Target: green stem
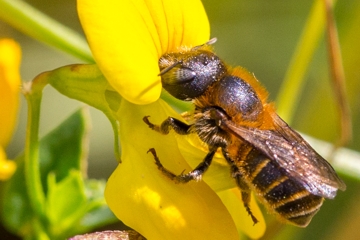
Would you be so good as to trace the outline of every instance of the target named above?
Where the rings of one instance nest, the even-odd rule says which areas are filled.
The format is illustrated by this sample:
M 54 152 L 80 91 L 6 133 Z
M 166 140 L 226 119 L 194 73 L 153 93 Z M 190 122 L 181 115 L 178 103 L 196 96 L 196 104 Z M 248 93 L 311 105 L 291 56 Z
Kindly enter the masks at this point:
M 64 51 L 74 56 L 87 62 L 93 62 L 93 59 L 87 43 L 82 36 L 39 11 L 23 1 L 15 0 L 0 0 L 0 18 L 18 30 L 32 37 L 49 45 Z
M 350 141 L 352 137 L 352 129 L 351 116 L 350 109 L 347 97 L 345 83 L 346 83 L 339 40 L 336 24 L 334 17 L 333 9 L 334 9 L 332 0 L 324 0 L 324 3 L 326 11 L 327 27 L 328 47 L 330 70 L 332 81 L 333 89 L 336 100 L 340 120 L 340 124 L 341 130 L 340 139 L 336 145 L 340 146 L 344 145 Z
M 323 0 L 318 0 L 314 2 L 311 11 L 304 29 L 293 56 L 281 87 L 276 101 L 278 106 L 278 113 L 286 122 L 291 123 L 294 113 L 302 92 L 305 81 L 305 75 L 319 41 L 323 34 L 325 23 L 325 16 Z
M 45 219 L 46 216 L 45 211 L 45 197 L 41 181 L 39 161 L 39 144 L 38 133 L 39 129 L 40 109 L 41 102 L 42 96 L 42 90 L 46 85 L 46 78 L 43 78 L 44 74 L 40 74 L 33 82 L 24 83 L 23 87 L 23 91 L 28 103 L 28 119 L 26 132 L 25 155 L 25 175 L 27 191 L 29 198 L 31 207 L 37 216 L 41 219 Z

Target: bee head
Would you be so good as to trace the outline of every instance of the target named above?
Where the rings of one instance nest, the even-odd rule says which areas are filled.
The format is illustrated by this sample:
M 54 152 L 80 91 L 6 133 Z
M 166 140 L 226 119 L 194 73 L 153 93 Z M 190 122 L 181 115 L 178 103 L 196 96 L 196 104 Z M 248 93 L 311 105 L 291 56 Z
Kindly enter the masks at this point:
M 211 84 L 219 80 L 226 72 L 226 67 L 222 60 L 209 50 L 200 45 L 189 50 L 165 54 L 159 60 L 160 74 L 163 86 L 170 94 L 179 99 L 184 100 L 190 100 L 199 96 L 202 95 Z

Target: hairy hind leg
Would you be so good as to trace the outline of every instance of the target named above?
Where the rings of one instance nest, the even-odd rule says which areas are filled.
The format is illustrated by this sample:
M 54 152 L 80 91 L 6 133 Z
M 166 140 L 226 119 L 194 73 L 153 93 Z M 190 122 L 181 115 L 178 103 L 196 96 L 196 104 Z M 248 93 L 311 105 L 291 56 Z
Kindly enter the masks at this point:
M 232 159 L 229 156 L 227 152 L 223 149 L 223 154 L 225 158 L 231 166 L 231 170 L 232 176 L 235 180 L 237 185 L 240 189 L 241 191 L 242 201 L 247 212 L 250 216 L 252 220 L 254 225 L 259 222 L 255 216 L 254 216 L 249 206 L 251 198 L 251 193 L 250 189 L 248 185 L 243 179 L 243 177 L 238 168 L 234 163 Z
M 242 200 L 244 204 L 244 206 L 246 210 L 252 219 L 253 223 L 254 226 L 255 224 L 259 222 L 258 221 L 257 219 L 253 214 L 249 206 L 249 205 L 251 198 L 251 193 L 249 192 L 241 191 Z

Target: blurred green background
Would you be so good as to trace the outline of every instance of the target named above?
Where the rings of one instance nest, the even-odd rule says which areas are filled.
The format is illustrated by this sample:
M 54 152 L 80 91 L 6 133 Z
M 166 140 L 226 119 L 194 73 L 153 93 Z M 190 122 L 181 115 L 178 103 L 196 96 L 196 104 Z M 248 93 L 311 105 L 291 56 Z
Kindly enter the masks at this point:
M 313 1 L 249 0 L 203 0 L 211 26 L 211 36 L 218 38 L 215 48 L 216 53 L 233 66 L 240 65 L 255 73 L 257 77 L 269 91 L 271 100 L 275 100 L 278 92 L 310 11 Z M 326 40 L 322 38 L 311 62 L 309 70 L 306 75 L 306 84 L 300 101 L 295 111 L 292 127 L 311 136 L 334 143 L 339 138 L 339 120 L 329 75 Z M 335 200 L 326 201 L 320 211 L 306 229 L 300 229 L 287 225 L 279 232 L 267 238 L 272 239 L 359 239 L 360 215 L 360 194 L 358 181 L 342 175 L 348 186 L 348 191 L 339 193 Z M 342 51 L 347 87 L 347 94 L 350 103 L 353 125 L 353 141 L 347 145 L 350 148 L 360 152 L 360 73 L 358 66 L 360 62 L 360 0 L 343 0 L 336 3 L 335 14 Z M 24 81 L 29 81 L 42 72 L 65 65 L 82 62 L 76 59 L 32 39 L 0 21 L 0 37 L 11 37 L 20 43 L 23 51 L 21 74 Z M 108 178 L 116 166 L 113 150 L 113 137 L 111 127 L 105 116 L 95 109 L 91 109 L 92 128 L 89 157 L 89 178 Z M 46 87 L 43 99 L 40 135 L 44 135 L 56 126 L 82 104 L 61 95 L 51 88 Z M 81 27 L 77 17 L 75 0 L 27 0 L 28 3 L 65 25 L 81 33 Z M 23 97 L 17 130 L 13 140 L 8 149 L 9 157 L 14 158 L 24 147 L 26 117 L 26 104 Z M 271 224 L 268 229 L 276 229 Z M 270 216 L 269 222 L 273 222 Z

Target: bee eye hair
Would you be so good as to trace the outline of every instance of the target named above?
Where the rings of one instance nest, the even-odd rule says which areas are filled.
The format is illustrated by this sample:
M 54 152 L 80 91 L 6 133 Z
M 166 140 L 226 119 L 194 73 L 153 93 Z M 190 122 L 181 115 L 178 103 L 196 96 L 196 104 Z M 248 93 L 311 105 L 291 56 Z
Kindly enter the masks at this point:
M 191 81 L 195 78 L 196 74 L 195 72 L 188 68 L 179 66 L 174 66 L 176 67 L 173 67 L 169 70 L 162 74 L 161 73 L 162 78 L 162 82 L 167 85 L 178 85 L 186 83 Z

